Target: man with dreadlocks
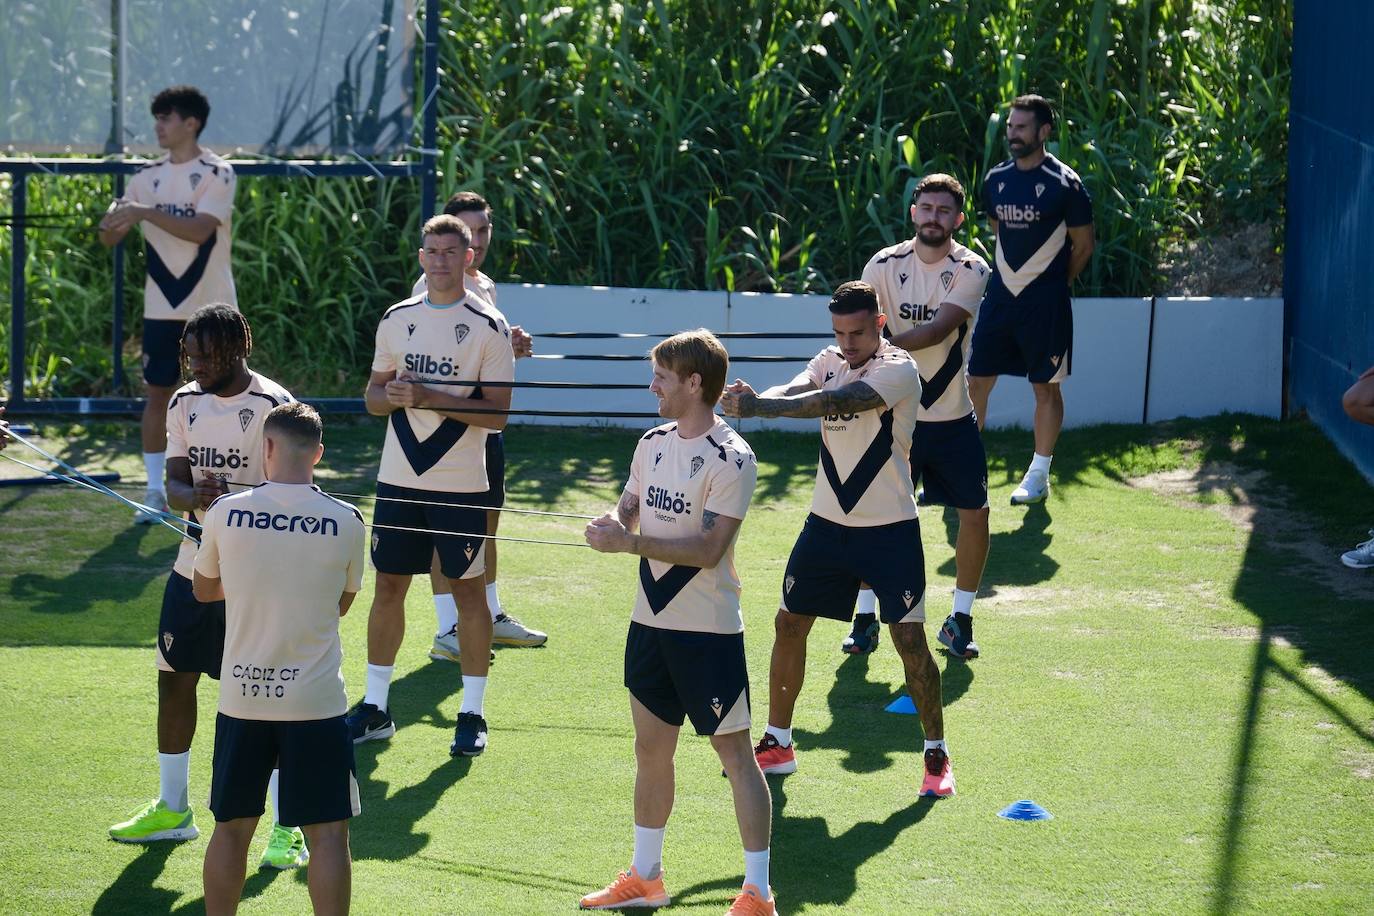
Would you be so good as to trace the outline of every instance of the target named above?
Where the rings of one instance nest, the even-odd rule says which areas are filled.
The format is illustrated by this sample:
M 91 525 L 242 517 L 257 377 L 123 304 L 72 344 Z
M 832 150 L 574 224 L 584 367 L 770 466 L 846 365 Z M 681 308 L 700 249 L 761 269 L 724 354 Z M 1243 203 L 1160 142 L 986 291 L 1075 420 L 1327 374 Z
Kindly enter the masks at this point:
M 166 485 L 169 506 L 184 512 L 192 522 L 233 484 L 256 486 L 264 481 L 263 423 L 274 406 L 294 400 L 284 387 L 247 367 L 253 341 L 248 321 L 231 306 L 222 303 L 203 306 L 191 315 L 180 338 L 182 372 L 193 380 L 176 391 L 168 405 Z M 184 540 L 164 592 L 156 644 L 158 676 L 158 754 L 161 794 L 124 821 L 109 828 L 114 840 L 137 843 L 190 839 L 199 835 L 189 803 L 189 755 L 197 718 L 197 687 L 202 673 L 219 679 L 225 636 L 225 602 L 197 602 L 191 587 L 197 544 Z M 308 859 L 301 830 L 278 824 L 277 774 L 274 770 L 270 784 L 275 825 L 261 864 L 281 868 L 296 867 Z

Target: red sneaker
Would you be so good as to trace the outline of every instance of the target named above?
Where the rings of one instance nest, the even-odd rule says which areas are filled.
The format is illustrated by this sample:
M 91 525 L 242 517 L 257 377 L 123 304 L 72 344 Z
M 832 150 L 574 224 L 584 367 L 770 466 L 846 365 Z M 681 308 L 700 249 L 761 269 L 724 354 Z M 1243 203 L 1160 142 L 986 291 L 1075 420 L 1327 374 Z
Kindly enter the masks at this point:
M 781 746 L 773 735 L 767 733 L 755 747 L 754 754 L 762 772 L 766 775 L 785 775 L 795 773 L 797 768 L 795 752 L 793 745 Z
M 764 900 L 762 894 L 758 888 L 751 884 L 745 884 L 727 912 L 725 916 L 778 916 L 778 911 L 775 904 L 775 898 Z
M 949 797 L 956 794 L 956 785 L 948 755 L 939 748 L 932 748 L 925 751 L 924 755 L 925 773 L 919 795 L 923 797 Z
M 601 890 L 584 896 L 579 903 L 580 909 L 607 909 L 629 907 L 657 908 L 669 905 L 670 899 L 664 885 L 662 873 L 650 879 L 642 878 L 632 866 L 628 871 L 621 872 L 611 884 Z

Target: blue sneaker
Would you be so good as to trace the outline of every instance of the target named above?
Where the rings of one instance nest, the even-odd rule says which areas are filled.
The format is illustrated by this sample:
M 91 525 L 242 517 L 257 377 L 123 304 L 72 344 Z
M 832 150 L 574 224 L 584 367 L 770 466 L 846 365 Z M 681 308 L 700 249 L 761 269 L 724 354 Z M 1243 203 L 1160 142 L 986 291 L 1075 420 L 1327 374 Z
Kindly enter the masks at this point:
M 370 740 L 378 740 L 390 738 L 395 734 L 395 724 L 388 712 L 364 701 L 360 701 L 346 713 L 346 723 L 349 729 L 351 739 L 355 745 Z
M 973 638 L 973 621 L 971 615 L 961 614 L 951 614 L 945 621 L 937 634 L 938 641 L 947 648 L 950 655 L 967 660 L 979 657 L 980 651 Z
M 467 712 L 458 714 L 456 725 L 455 736 L 450 749 L 450 755 L 454 757 L 460 756 L 471 757 L 479 756 L 486 749 L 488 737 L 488 728 L 485 719 L 477 713 Z
M 875 615 L 856 615 L 851 631 L 842 642 L 842 653 L 854 655 L 860 655 L 873 652 L 878 646 L 881 632 L 880 625 Z

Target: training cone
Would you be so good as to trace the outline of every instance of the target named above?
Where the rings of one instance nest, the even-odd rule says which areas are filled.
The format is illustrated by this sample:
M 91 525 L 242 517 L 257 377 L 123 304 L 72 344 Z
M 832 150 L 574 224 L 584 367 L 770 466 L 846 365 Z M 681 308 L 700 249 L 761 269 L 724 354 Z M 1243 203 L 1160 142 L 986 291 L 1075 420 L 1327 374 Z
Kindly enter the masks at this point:
M 885 707 L 885 711 L 891 713 L 914 715 L 917 714 L 917 708 L 909 695 L 901 695 L 893 700 Z
M 1009 820 L 1031 821 L 1052 819 L 1053 815 L 1044 808 L 1032 800 L 1025 799 L 1017 801 L 998 812 L 998 816 Z

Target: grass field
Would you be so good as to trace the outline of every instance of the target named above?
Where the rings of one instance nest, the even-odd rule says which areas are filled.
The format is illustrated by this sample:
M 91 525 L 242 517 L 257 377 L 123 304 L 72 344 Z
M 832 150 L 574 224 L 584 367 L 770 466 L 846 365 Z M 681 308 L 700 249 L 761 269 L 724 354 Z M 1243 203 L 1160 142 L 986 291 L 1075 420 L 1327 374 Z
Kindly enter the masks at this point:
M 784 913 L 1371 912 L 1374 900 L 1374 575 L 1343 569 L 1336 558 L 1374 522 L 1374 493 L 1309 424 L 1226 417 L 1206 421 L 1068 431 L 1054 463 L 1056 488 L 1047 508 L 1006 506 L 1030 444 L 1027 433 L 991 434 L 993 549 L 976 613 L 984 656 L 970 665 L 940 658 L 957 798 L 918 803 L 918 722 L 881 711 L 902 683 L 888 639 L 871 658 L 841 659 L 841 625 L 817 625 L 796 720 L 799 774 L 774 782 L 773 882 Z M 415 587 L 392 699 L 398 736 L 357 749 L 364 813 L 353 822 L 355 913 L 569 913 L 580 894 L 605 882 L 630 858 L 633 751 L 619 660 L 634 584 L 632 560 L 573 548 L 515 545 L 502 548 L 502 598 L 511 611 L 552 634 L 547 649 L 500 651 L 486 698 L 492 748 L 475 762 L 446 755 L 458 702 L 458 669 L 425 658 L 433 619 L 426 588 Z M 0 747 L 2 911 L 9 914 L 198 912 L 215 692 L 203 684 L 191 788 L 203 837 L 186 845 L 118 846 L 104 830 L 156 792 L 152 646 L 162 586 L 175 549 L 170 531 L 129 526 L 127 512 L 95 494 L 48 487 L 0 490 L 0 691 L 11 698 Z M 760 460 L 760 487 L 738 545 L 757 726 L 762 731 L 772 616 L 786 555 L 805 512 L 815 465 L 815 437 L 747 432 Z M 727 789 L 707 742 L 684 734 L 664 865 L 676 913 L 723 913 L 743 870 Z M 508 435 L 512 505 L 594 512 L 613 503 L 635 440 L 630 431 L 513 429 Z M 141 490 L 134 425 L 43 427 L 44 441 L 87 470 L 115 468 Z M 327 431 L 326 489 L 370 493 L 382 431 L 375 422 L 334 420 Z M 932 626 L 949 611 L 953 517 L 923 511 Z M 242 913 L 297 913 L 309 910 L 302 873 L 250 874 Z M 346 676 L 353 696 L 361 690 L 369 584 L 343 625 Z M 581 540 L 577 521 L 507 517 L 503 534 Z M 1056 815 L 1050 822 L 1009 823 L 994 814 L 1019 798 L 1034 798 Z

